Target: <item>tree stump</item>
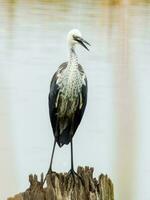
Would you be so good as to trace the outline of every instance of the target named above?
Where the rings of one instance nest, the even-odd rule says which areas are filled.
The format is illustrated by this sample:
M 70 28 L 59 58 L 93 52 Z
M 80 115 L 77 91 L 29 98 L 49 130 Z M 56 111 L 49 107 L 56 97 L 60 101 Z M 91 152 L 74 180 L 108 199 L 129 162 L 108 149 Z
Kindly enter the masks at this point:
M 114 200 L 113 184 L 112 183 L 108 176 L 106 175 L 101 174 L 98 179 L 94 178 L 93 177 L 93 173 L 94 169 L 92 168 L 87 167 L 83 168 L 84 167 L 78 167 L 77 172 L 77 174 L 81 177 L 75 176 L 73 179 L 73 176 L 72 176 L 67 173 L 58 173 L 54 172 L 48 175 L 47 176 L 46 181 L 47 187 L 43 188 L 43 174 L 41 175 L 41 179 L 39 182 L 36 175 L 30 175 L 29 177 L 30 187 L 24 192 L 16 195 L 12 198 L 8 198 L 8 200 Z

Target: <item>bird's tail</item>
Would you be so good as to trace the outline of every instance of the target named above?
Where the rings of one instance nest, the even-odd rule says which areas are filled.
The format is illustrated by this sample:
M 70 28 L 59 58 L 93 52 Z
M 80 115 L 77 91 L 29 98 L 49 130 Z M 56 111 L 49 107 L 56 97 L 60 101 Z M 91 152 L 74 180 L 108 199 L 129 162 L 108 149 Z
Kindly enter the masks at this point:
M 64 121 L 60 120 L 59 123 L 59 128 L 56 129 L 60 132 L 56 134 L 58 135 L 58 139 L 56 140 L 59 146 L 61 147 L 65 144 L 67 145 L 71 141 L 72 137 L 71 122 L 70 124 L 69 119 L 65 118 L 67 119 L 62 120 Z

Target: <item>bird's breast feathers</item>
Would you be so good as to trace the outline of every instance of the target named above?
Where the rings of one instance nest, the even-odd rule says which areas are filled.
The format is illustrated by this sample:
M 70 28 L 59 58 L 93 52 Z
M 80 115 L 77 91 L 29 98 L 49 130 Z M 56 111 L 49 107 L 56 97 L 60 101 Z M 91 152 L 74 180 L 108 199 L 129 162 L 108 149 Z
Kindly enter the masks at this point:
M 82 93 L 82 87 L 85 86 L 86 86 L 86 76 L 83 70 L 74 67 L 73 69 L 67 68 L 60 72 L 58 69 L 57 75 L 57 79 L 56 83 L 58 86 L 59 90 L 57 96 L 56 102 L 55 103 L 55 107 L 59 108 L 58 109 L 58 115 L 62 117 L 63 116 L 67 114 L 68 116 L 75 112 L 78 106 L 80 110 L 81 109 L 83 104 Z

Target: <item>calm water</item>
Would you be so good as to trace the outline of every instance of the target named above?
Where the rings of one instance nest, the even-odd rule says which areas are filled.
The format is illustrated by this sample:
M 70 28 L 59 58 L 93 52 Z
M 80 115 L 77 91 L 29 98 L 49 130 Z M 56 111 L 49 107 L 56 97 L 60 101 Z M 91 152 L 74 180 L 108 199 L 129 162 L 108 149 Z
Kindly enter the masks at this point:
M 150 178 L 150 158 L 148 154 L 150 151 L 150 125 L 149 121 L 150 117 L 150 96 L 149 92 L 150 86 L 150 69 L 149 65 L 150 45 L 150 4 L 146 1 L 134 1 L 130 4 L 128 0 L 123 3 L 105 3 L 109 1 L 94 1 L 90 0 L 86 1 L 47 1 L 45 0 L 23 1 L 0 0 L 0 134 L 1 138 L 0 143 L 0 199 L 5 199 L 7 197 L 24 190 L 28 185 L 27 178 L 28 174 L 46 172 L 48 166 L 52 148 L 53 140 L 52 132 L 49 121 L 47 101 L 50 80 L 53 74 L 59 65 L 68 58 L 68 51 L 66 43 L 66 35 L 69 30 L 73 28 L 77 28 L 81 30 L 84 38 L 92 44 L 90 53 L 81 48 L 77 50 L 80 63 L 84 66 L 88 79 L 89 86 L 88 103 L 86 111 L 80 127 L 77 132 L 74 138 L 74 152 L 75 166 L 82 165 L 95 166 L 95 176 L 101 173 L 106 173 L 110 176 L 114 183 L 116 200 L 150 200 L 149 180 Z M 70 167 L 70 149 L 68 145 L 61 149 L 57 148 L 54 160 L 54 169 L 58 171 L 68 171 Z

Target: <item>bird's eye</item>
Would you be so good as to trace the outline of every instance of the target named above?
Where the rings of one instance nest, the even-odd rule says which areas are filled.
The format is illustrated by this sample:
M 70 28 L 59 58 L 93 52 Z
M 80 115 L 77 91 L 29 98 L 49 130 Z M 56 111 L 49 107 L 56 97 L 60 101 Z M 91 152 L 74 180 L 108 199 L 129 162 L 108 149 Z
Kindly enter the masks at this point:
M 76 41 L 77 41 L 81 38 L 75 35 L 73 35 L 73 39 Z
M 76 38 L 76 36 L 74 34 L 73 37 L 74 41 Z

